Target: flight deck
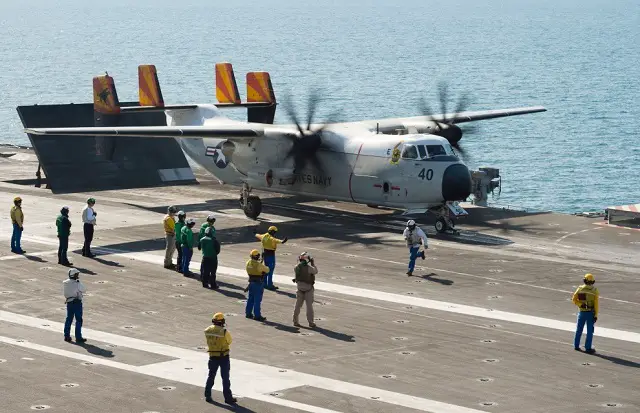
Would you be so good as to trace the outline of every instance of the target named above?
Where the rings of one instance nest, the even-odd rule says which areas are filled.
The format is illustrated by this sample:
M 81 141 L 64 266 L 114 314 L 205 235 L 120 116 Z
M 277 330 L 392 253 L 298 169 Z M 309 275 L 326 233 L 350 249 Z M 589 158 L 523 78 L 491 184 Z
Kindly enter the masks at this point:
M 198 185 L 52 195 L 44 183 L 37 189 L 32 182 L 38 159 L 28 150 L 4 148 L 0 163 L 0 203 L 7 209 L 0 219 L 5 245 L 0 251 L 0 378 L 3 390 L 0 411 L 103 412 L 380 412 L 640 412 L 640 253 L 640 230 L 606 225 L 603 219 L 465 206 L 470 215 L 458 223 L 459 235 L 435 234 L 432 218 L 416 220 L 429 236 L 429 248 L 411 277 L 406 276 L 408 252 L 401 234 L 408 218 L 390 210 L 262 193 L 263 213 L 257 221 L 248 219 L 239 208 L 237 188 L 220 185 L 211 176 L 194 167 Z M 217 291 L 202 288 L 200 281 L 163 268 L 164 242 L 162 219 L 169 204 L 179 207 L 200 224 L 213 212 L 221 248 Z M 258 247 L 253 231 L 264 231 L 272 224 L 290 241 L 278 248 L 274 282 L 278 291 L 265 291 L 262 307 L 265 323 L 244 318 L 246 276 L 244 266 L 251 250 Z M 62 328 L 66 313 L 61 283 L 67 278 L 67 268 L 57 264 L 55 218 L 63 205 L 69 205 L 72 224 L 69 257 L 88 290 L 84 300 L 84 346 L 64 342 Z M 231 385 L 238 407 L 224 406 L 219 375 L 214 386 L 214 405 L 203 401 L 208 359 L 203 332 L 215 312 L 224 312 L 233 340 L 231 348 Z M 593 273 L 602 298 L 594 336 L 595 356 L 573 350 L 576 310 L 570 297 L 586 273 Z M 291 281 L 297 255 L 304 251 L 312 254 L 318 267 L 315 300 L 316 329 L 307 328 L 302 312 L 300 329 L 291 325 L 296 285 Z M 88 196 L 95 197 L 98 222 L 95 231 L 93 260 L 79 255 L 83 240 L 80 213 Z M 26 255 L 11 254 L 9 208 L 14 196 L 22 196 L 25 219 L 22 243 Z M 190 267 L 198 273 L 201 254 L 196 250 Z

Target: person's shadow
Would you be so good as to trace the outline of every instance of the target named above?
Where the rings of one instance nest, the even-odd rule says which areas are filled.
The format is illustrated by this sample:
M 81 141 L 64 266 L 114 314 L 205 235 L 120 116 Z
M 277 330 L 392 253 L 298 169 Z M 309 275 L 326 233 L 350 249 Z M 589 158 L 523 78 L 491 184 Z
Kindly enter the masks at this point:
M 448 286 L 453 284 L 454 283 L 452 280 L 434 277 L 434 276 L 438 274 L 431 272 L 432 273 L 420 276 L 422 279 L 433 282 L 439 283 L 439 284 Z
M 595 353 L 594 356 L 607 360 L 613 363 L 628 367 L 635 368 L 640 368 L 640 363 L 624 359 L 623 359 L 613 356 L 597 353 Z
M 262 323 L 268 326 L 274 327 L 278 330 L 285 331 L 291 333 L 297 333 L 299 332 L 299 328 L 294 326 L 291 326 L 276 322 L 267 320 L 266 320 L 262 322 Z
M 237 404 L 233 405 L 229 405 L 218 401 L 214 399 L 210 402 L 207 402 L 210 404 L 223 409 L 230 411 L 238 412 L 243 413 L 256 413 L 255 411 L 246 407 L 241 406 Z
M 113 352 L 110 350 L 103 349 L 94 345 L 90 344 L 87 344 L 87 342 L 83 343 L 76 343 L 78 346 L 84 348 L 89 353 L 98 356 L 109 358 L 113 358 L 114 356 Z
M 333 331 L 316 325 L 316 328 L 309 328 L 309 330 L 319 333 L 329 338 L 342 341 L 349 342 L 355 342 L 354 336 L 346 334 Z

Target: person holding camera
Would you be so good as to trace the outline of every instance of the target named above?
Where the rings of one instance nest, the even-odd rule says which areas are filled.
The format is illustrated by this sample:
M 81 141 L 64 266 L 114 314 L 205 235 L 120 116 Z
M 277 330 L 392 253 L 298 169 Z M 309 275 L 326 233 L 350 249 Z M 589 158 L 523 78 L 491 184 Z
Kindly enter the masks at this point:
M 306 303 L 306 314 L 308 323 L 311 328 L 315 328 L 313 304 L 314 298 L 314 292 L 315 276 L 318 272 L 313 259 L 306 251 L 299 255 L 299 263 L 294 267 L 295 277 L 292 281 L 297 284 L 296 301 L 293 316 L 293 325 L 300 328 L 299 319 L 299 314 L 303 303 Z
M 87 340 L 83 338 L 81 330 L 83 321 L 83 307 L 82 305 L 83 295 L 86 291 L 85 286 L 79 281 L 79 270 L 72 268 L 68 272 L 68 279 L 63 282 L 63 293 L 65 298 L 67 309 L 67 315 L 64 327 L 64 339 L 67 343 L 72 341 L 70 334 L 71 325 L 75 317 L 75 337 L 77 343 L 83 343 Z

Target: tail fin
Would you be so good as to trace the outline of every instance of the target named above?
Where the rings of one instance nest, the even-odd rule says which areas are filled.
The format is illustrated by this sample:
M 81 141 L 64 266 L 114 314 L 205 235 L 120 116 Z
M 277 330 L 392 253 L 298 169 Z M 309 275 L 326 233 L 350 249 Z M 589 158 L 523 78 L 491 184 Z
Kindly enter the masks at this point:
M 262 123 L 267 124 L 273 124 L 276 108 L 276 100 L 269 74 L 268 72 L 248 72 L 246 76 L 247 98 L 247 103 L 265 103 L 270 105 L 266 107 L 247 107 L 248 122 Z
M 106 74 L 106 75 L 94 77 L 93 82 L 94 111 L 98 114 L 111 115 L 116 115 L 120 113 L 120 106 L 113 78 Z
M 268 72 L 250 72 L 246 74 L 247 94 L 247 102 L 264 103 L 276 103 L 276 100 L 269 74 Z
M 164 102 L 155 65 L 138 65 L 139 91 L 139 102 L 140 106 L 164 107 Z
M 216 98 L 220 104 L 227 104 L 236 105 L 241 103 L 241 101 L 236 82 L 232 66 L 230 63 L 224 62 L 215 64 L 216 88 Z

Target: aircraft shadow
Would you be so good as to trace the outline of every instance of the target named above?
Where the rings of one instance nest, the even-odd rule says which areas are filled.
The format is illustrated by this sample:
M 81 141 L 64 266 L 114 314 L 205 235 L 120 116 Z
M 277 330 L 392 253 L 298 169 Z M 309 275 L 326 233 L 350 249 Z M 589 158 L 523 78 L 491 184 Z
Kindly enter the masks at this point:
M 307 237 L 324 237 L 337 241 L 339 246 L 355 243 L 375 247 L 396 246 L 398 241 L 390 239 L 380 231 L 397 231 L 399 241 L 408 217 L 390 213 L 382 213 L 364 214 L 315 206 L 303 205 L 294 206 L 293 204 L 310 200 L 306 198 L 293 197 L 295 198 L 272 198 L 264 200 L 263 211 L 267 214 L 277 214 L 291 219 L 292 221 L 277 223 L 281 238 L 290 234 L 303 234 Z M 433 218 L 420 216 L 420 224 L 428 233 L 429 237 L 459 243 L 481 245 L 506 245 L 513 242 L 507 238 L 464 229 L 460 235 L 438 234 L 427 224 L 435 222 Z M 232 199 L 218 199 L 195 204 L 182 205 L 178 207 L 185 211 L 189 217 L 190 212 L 198 211 L 201 215 L 203 211 L 225 211 L 233 208 L 242 214 L 237 201 Z M 223 243 L 234 243 L 253 242 L 255 238 L 247 226 L 238 228 L 217 230 L 219 240 Z M 499 229 L 502 233 L 531 231 L 528 224 L 515 224 L 507 222 L 484 223 L 486 229 Z M 265 232 L 271 223 L 266 219 L 259 219 L 252 222 L 256 232 Z M 168 206 L 147 207 L 133 204 L 128 205 L 159 213 L 165 213 Z M 217 219 L 224 220 L 224 212 Z

